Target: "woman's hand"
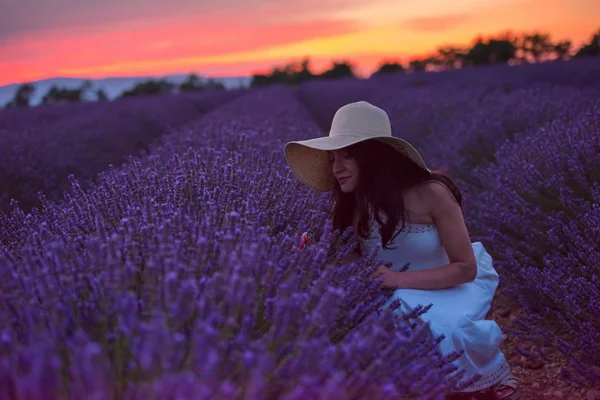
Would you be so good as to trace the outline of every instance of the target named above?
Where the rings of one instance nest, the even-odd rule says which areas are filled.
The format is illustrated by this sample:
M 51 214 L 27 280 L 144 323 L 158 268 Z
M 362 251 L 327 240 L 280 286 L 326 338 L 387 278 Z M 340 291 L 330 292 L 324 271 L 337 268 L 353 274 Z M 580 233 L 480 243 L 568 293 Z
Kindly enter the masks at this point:
M 380 265 L 377 269 L 372 275 L 373 279 L 381 281 L 381 288 L 386 289 L 397 289 L 402 287 L 402 272 L 396 271 L 391 270 L 388 266 L 384 265 Z

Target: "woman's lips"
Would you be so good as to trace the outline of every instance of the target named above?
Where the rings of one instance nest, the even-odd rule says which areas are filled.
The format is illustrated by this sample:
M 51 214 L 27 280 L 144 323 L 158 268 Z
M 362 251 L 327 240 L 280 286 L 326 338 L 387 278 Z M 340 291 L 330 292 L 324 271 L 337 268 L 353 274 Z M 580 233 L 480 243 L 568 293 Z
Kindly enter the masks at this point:
M 349 178 L 350 177 L 340 177 L 342 178 L 338 178 L 338 183 L 339 181 L 340 185 L 344 184 Z

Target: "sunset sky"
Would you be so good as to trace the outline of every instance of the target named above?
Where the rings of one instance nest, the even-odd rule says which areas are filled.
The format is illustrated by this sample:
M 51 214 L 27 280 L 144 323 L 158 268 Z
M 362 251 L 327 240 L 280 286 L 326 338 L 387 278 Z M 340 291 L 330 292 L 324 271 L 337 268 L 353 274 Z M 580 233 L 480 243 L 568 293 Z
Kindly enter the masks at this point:
M 538 30 L 549 33 L 553 39 L 571 39 L 577 47 L 599 28 L 600 0 L 370 0 L 154 0 L 2 0 L 0 7 L 0 85 L 60 76 L 97 78 L 115 76 L 154 75 L 194 72 L 206 76 L 245 76 L 310 55 L 315 72 L 328 66 L 332 59 L 346 59 L 354 62 L 359 73 L 370 74 L 382 59 L 400 59 L 427 53 L 442 44 L 467 44 L 478 34 L 492 34 L 510 29 L 517 32 Z

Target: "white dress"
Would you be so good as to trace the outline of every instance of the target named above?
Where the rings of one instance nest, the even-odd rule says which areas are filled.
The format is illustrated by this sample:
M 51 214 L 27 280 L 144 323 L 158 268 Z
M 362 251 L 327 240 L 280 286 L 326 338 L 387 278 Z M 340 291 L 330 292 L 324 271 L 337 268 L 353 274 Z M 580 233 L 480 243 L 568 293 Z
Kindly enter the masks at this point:
M 446 289 L 434 290 L 397 289 L 382 308 L 386 308 L 396 299 L 400 299 L 402 304 L 394 313 L 404 313 L 419 305 L 426 306 L 432 303 L 432 307 L 419 318 L 428 323 L 432 332 L 436 337 L 443 334 L 445 338 L 440 343 L 441 352 L 446 355 L 456 351 L 465 353 L 453 364 L 466 371 L 463 381 L 477 375 L 483 376 L 477 382 L 460 390 L 467 392 L 482 390 L 500 382 L 509 372 L 509 367 L 503 354 L 498 347 L 505 337 L 496 322 L 484 319 L 488 312 L 498 284 L 499 277 L 493 266 L 493 260 L 480 242 L 474 242 L 472 245 L 477 262 L 477 275 L 474 281 Z M 374 229 L 369 239 L 361 239 L 362 247 L 368 252 L 378 247 L 377 254 L 382 261 L 392 263 L 392 270 L 400 270 L 406 263 L 410 263 L 408 270 L 423 270 L 435 268 L 450 263 L 447 254 L 440 241 L 435 225 L 411 224 L 405 223 L 405 227 L 390 244 L 391 249 L 383 249 L 378 229 Z

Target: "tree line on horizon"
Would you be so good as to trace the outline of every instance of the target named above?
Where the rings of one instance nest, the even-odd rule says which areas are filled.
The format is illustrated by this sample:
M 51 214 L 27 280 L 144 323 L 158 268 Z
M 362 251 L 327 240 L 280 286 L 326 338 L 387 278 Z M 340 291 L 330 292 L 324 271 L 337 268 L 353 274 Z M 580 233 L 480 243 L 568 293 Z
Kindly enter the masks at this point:
M 221 83 L 213 79 L 208 79 L 203 82 L 197 74 L 191 73 L 185 81 L 178 85 L 165 79 L 148 79 L 138 83 L 130 89 L 123 92 L 117 99 L 139 96 L 143 96 L 172 93 L 191 92 L 196 92 L 208 90 L 224 90 L 225 86 Z M 92 81 L 86 80 L 79 87 L 73 88 L 60 88 L 55 85 L 51 87 L 42 98 L 41 105 L 72 103 L 77 103 L 89 100 L 91 98 L 98 102 L 105 101 L 109 101 L 107 94 L 102 88 L 92 91 Z M 13 99 L 4 108 L 23 107 L 31 107 L 31 98 L 35 92 L 35 87 L 30 83 L 24 83 L 18 88 Z
M 600 28 L 591 35 L 589 42 L 585 43 L 578 49 L 574 49 L 571 40 L 553 41 L 549 34 L 537 32 L 516 34 L 511 32 L 506 32 L 486 37 L 479 35 L 474 38 L 471 45 L 465 46 L 442 45 L 427 56 L 410 58 L 406 64 L 395 61 L 382 61 L 372 76 L 388 73 L 427 71 L 433 71 L 499 64 L 537 63 L 555 60 L 566 60 L 575 58 L 600 56 Z M 276 67 L 266 74 L 253 74 L 250 87 L 259 87 L 278 83 L 297 85 L 310 80 L 323 79 L 333 79 L 345 77 L 357 77 L 351 63 L 347 61 L 333 61 L 331 67 L 323 72 L 316 74 L 310 70 L 310 59 L 306 58 L 299 62 L 293 62 L 281 67 Z M 150 79 L 138 83 L 132 88 L 122 93 L 117 99 L 129 97 L 171 93 L 212 90 L 225 90 L 224 84 L 212 79 L 203 81 L 192 72 L 185 81 L 178 85 L 164 79 Z M 51 87 L 42 99 L 41 105 L 82 102 L 89 98 L 92 86 L 90 81 L 84 81 L 80 87 L 74 89 Z M 36 88 L 30 83 L 25 83 L 19 87 L 13 99 L 4 108 L 29 107 Z M 102 89 L 97 89 L 94 95 L 96 101 L 108 101 L 108 97 Z
M 450 45 L 439 46 L 435 51 L 423 57 L 410 58 L 406 64 L 396 61 L 382 61 L 372 76 L 388 73 L 427 71 L 436 71 L 497 64 L 508 64 L 513 65 L 525 63 L 537 63 L 555 60 L 566 60 L 575 58 L 600 56 L 600 28 L 590 36 L 589 42 L 585 43 L 578 49 L 574 49 L 571 40 L 552 41 L 550 34 L 536 32 L 518 34 L 506 32 L 484 38 L 481 34 L 474 38 L 471 45 L 462 47 Z M 251 86 L 257 87 L 277 83 L 294 85 L 310 80 L 349 77 L 356 77 L 352 64 L 347 61 L 334 61 L 331 68 L 319 74 L 312 73 L 310 69 L 310 60 L 306 58 L 299 62 L 293 62 L 281 67 L 274 67 L 269 74 L 256 74 L 252 76 Z

